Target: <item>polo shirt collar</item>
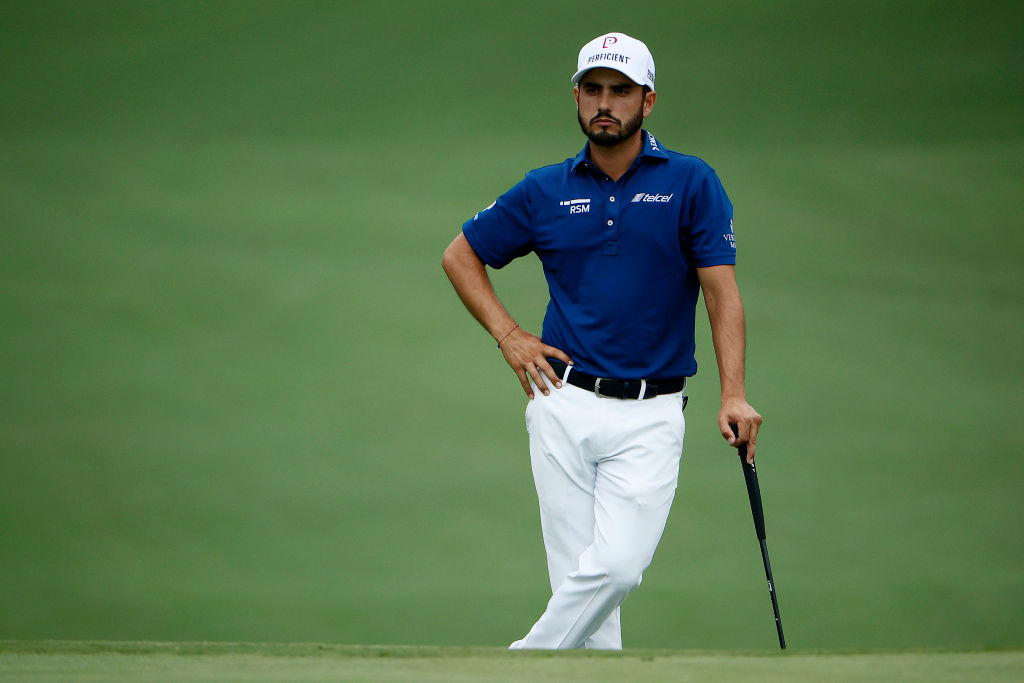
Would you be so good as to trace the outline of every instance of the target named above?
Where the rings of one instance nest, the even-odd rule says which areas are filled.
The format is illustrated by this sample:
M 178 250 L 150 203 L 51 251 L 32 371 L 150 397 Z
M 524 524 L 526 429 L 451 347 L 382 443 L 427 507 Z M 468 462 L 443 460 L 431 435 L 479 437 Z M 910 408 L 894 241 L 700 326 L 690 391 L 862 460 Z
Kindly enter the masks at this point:
M 664 150 L 652 134 L 645 130 L 642 130 L 641 135 L 645 137 L 644 144 L 641 151 L 641 156 L 645 156 L 663 160 L 668 159 L 669 155 Z
M 641 133 L 643 141 L 640 153 L 634 164 L 643 161 L 647 158 L 654 160 L 664 160 L 669 158 L 657 140 L 647 131 L 642 128 Z M 589 140 L 572 161 L 570 165 L 570 170 L 575 172 L 581 165 L 585 167 L 589 164 Z

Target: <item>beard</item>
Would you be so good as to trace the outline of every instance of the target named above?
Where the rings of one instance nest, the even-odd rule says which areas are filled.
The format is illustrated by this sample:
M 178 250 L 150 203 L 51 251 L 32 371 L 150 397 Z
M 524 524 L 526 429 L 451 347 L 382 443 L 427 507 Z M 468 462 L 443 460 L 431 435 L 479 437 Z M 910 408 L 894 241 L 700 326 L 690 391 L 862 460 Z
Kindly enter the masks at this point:
M 643 104 L 636 114 L 628 119 L 623 123 L 606 111 L 600 111 L 590 120 L 592 121 L 598 118 L 609 118 L 617 122 L 620 126 L 619 132 L 615 133 L 607 130 L 600 130 L 584 122 L 578 111 L 578 122 L 582 131 L 594 145 L 609 147 L 616 145 L 632 136 L 641 128 L 643 121 Z

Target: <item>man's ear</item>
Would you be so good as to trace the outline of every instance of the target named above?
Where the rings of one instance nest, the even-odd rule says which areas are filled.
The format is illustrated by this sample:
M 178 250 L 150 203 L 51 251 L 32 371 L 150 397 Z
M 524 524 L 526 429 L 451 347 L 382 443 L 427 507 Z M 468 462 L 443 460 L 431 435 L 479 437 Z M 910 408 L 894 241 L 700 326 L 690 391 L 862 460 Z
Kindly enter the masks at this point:
M 655 103 L 656 97 L 656 91 L 651 91 L 646 94 L 644 98 L 643 109 L 643 114 L 644 118 L 648 117 L 653 109 Z

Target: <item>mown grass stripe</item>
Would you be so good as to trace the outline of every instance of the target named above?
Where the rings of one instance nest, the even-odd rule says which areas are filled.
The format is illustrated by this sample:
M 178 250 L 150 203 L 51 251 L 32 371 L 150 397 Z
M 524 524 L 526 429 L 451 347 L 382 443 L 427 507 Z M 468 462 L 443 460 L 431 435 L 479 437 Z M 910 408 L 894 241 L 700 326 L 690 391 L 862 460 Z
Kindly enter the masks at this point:
M 308 643 L 286 644 L 171 642 L 5 641 L 0 642 L 0 680 L 21 683 L 45 681 L 131 681 L 135 683 L 188 683 L 194 681 L 378 681 L 531 683 L 538 680 L 577 681 L 700 681 L 709 683 L 830 681 L 864 683 L 869 681 L 954 682 L 981 680 L 999 683 L 1019 680 L 1024 667 L 1024 651 L 766 655 L 672 651 L 627 651 L 616 653 L 570 652 L 509 652 L 501 648 L 470 648 L 399 646 L 351 646 Z

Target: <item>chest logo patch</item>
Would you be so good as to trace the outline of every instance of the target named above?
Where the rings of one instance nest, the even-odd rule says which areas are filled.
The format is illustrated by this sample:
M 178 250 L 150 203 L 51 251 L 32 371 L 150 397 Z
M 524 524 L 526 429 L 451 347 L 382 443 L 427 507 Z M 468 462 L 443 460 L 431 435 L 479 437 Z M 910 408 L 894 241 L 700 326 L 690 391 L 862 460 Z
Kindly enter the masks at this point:
M 570 214 L 574 214 L 589 213 L 591 200 L 588 198 L 582 198 L 580 199 L 575 199 L 562 201 L 558 204 L 561 206 L 568 206 Z
M 631 203 L 669 203 L 674 196 L 674 193 L 669 195 L 651 194 L 642 192 L 637 194 L 632 198 Z

